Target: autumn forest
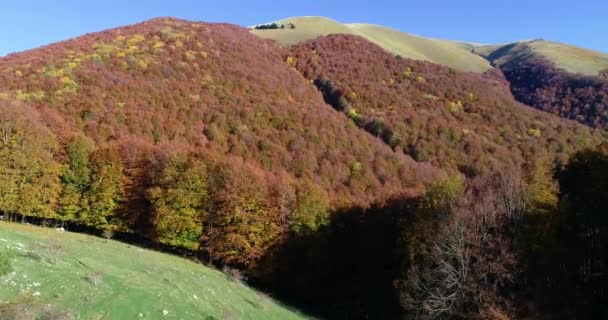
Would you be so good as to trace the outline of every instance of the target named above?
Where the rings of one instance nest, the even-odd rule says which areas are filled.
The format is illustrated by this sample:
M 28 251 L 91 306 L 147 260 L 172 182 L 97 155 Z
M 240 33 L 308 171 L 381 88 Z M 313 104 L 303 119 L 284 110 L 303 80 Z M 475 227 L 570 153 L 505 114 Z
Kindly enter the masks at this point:
M 286 47 L 260 38 L 239 26 L 160 18 L 93 34 L 0 58 L 0 215 L 5 220 L 90 233 L 177 254 L 229 272 L 253 286 L 316 317 L 334 319 L 600 319 L 608 314 L 608 140 L 608 78 L 568 73 L 541 59 L 507 69 L 494 68 L 482 74 L 457 70 L 438 64 L 397 56 L 356 35 L 328 35 Z

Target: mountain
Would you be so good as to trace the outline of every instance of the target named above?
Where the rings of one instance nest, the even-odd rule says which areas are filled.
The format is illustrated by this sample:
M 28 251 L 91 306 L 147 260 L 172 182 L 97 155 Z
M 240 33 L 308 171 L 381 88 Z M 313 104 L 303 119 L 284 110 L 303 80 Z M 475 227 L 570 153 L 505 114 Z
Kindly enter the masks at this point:
M 324 102 L 322 94 L 283 59 L 282 49 L 249 33 L 247 29 L 232 25 L 200 23 L 162 17 L 147 22 L 86 35 L 0 59 L 0 175 L 0 214 L 4 220 L 63 226 L 67 229 L 111 234 L 206 261 L 215 266 L 238 270 L 253 282 L 266 283 L 259 279 L 274 279 L 276 270 L 288 270 L 281 263 L 283 246 L 328 228 L 341 213 L 350 221 L 360 216 L 348 212 L 365 212 L 369 207 L 382 208 L 388 203 L 410 202 L 447 175 L 429 163 L 418 162 L 357 127 L 350 119 Z M 394 233 L 384 228 L 375 232 L 383 241 L 372 241 L 374 254 L 389 260 L 387 241 L 392 242 Z M 116 261 L 109 261 L 100 271 L 121 268 Z M 292 304 L 309 306 L 299 300 L 289 300 Z M 318 314 L 327 314 L 327 308 L 320 308 Z
M 419 161 L 429 161 L 441 167 L 450 167 L 478 171 L 503 165 L 517 166 L 541 150 L 546 150 L 565 159 L 570 152 L 598 143 L 601 139 L 598 134 L 570 121 L 562 121 L 545 113 L 536 111 L 517 102 L 510 93 L 508 84 L 499 71 L 483 75 L 456 71 L 446 67 L 426 62 L 395 57 L 362 37 L 350 35 L 330 35 L 307 41 L 291 47 L 289 59 L 296 61 L 295 66 L 308 79 L 313 82 L 324 92 L 326 101 L 355 121 L 359 126 L 380 137 L 393 148 L 401 149 Z
M 361 23 L 353 23 L 345 24 L 323 17 L 296 17 L 275 22 L 280 25 L 294 25 L 295 29 L 288 28 L 278 29 L 252 29 L 253 33 L 261 37 L 275 40 L 285 45 L 291 45 L 306 40 L 310 40 L 322 35 L 337 34 L 352 34 L 361 36 L 390 52 L 403 57 L 443 64 L 462 71 L 483 72 L 491 69 L 491 65 L 483 58 L 471 52 L 470 45 L 459 42 L 424 38 L 381 26 Z
M 349 34 L 358 35 L 394 54 L 408 58 L 442 64 L 463 71 L 483 72 L 489 70 L 494 66 L 507 69 L 527 59 L 542 57 L 552 63 L 558 68 L 571 73 L 580 73 L 586 75 L 597 75 L 604 70 L 608 70 L 608 54 L 603 53 L 570 45 L 541 39 L 503 44 L 489 45 L 421 37 L 382 26 L 364 23 L 343 23 L 324 17 L 307 16 L 283 19 L 273 22 L 280 28 L 258 28 L 267 24 L 262 24 L 251 27 L 251 32 L 263 38 L 273 39 L 284 45 L 292 45 L 324 35 L 337 34 Z M 281 29 L 280 26 L 289 26 Z
M 558 314 L 586 310 L 601 281 L 584 290 L 580 273 L 595 256 L 588 243 L 603 243 L 603 234 L 582 238 L 587 216 L 601 230 L 603 207 L 585 207 L 605 197 L 603 193 L 580 193 L 586 177 L 593 177 L 592 188 L 603 185 L 605 143 L 604 132 L 521 104 L 511 69 L 490 68 L 488 61 L 472 52 L 477 45 L 418 38 L 367 25 L 341 25 L 325 19 L 311 18 L 262 25 L 253 30 L 234 25 L 159 18 L 137 24 L 99 32 L 0 58 L 0 214 L 4 220 L 54 226 L 126 240 L 206 262 L 314 316 L 336 319 L 369 318 L 398 319 L 415 314 L 436 318 L 455 316 L 473 319 L 538 317 L 537 313 Z M 578 302 L 558 308 L 545 308 L 540 300 L 558 284 Z M 255 33 L 298 38 L 289 46 L 251 34 Z M 125 268 L 120 260 L 107 261 L 100 273 Z M 565 268 L 561 262 L 571 251 L 582 253 Z M 344 27 L 357 33 L 316 35 Z M 461 68 L 447 66 L 438 60 L 453 59 Z M 603 275 L 602 262 L 588 271 Z M 159 291 L 168 290 L 170 284 L 160 278 Z M 403 55 L 385 50 L 390 46 L 403 51 Z M 486 69 L 469 72 L 482 61 Z M 562 244 L 572 238 L 572 246 Z
M 510 82 L 514 96 L 520 101 L 544 111 L 556 114 L 562 117 L 572 119 L 592 127 L 604 129 L 608 129 L 608 79 L 606 71 L 608 67 L 608 55 L 593 51 L 558 43 L 540 40 L 536 40 L 505 45 L 478 47 L 473 50 L 484 56 L 503 71 Z
M 162 18 L 135 25 L 87 35 L 79 38 L 6 57 L 0 60 L 0 80 L 3 103 L 5 122 L 19 122 L 22 128 L 11 129 L 8 134 L 21 135 L 27 122 L 39 122 L 44 132 L 30 133 L 49 137 L 39 151 L 48 160 L 69 166 L 60 174 L 63 184 L 70 184 L 70 193 L 42 200 L 51 208 L 63 202 L 74 202 L 59 216 L 93 226 L 108 224 L 174 245 L 198 248 L 202 230 L 195 224 L 209 211 L 195 211 L 209 205 L 228 214 L 240 209 L 250 217 L 238 222 L 256 228 L 252 219 L 258 219 L 262 229 L 273 229 L 262 241 L 243 229 L 249 239 L 233 238 L 234 245 L 248 248 L 247 258 L 228 248 L 217 223 L 205 238 L 223 248 L 212 249 L 219 260 L 222 255 L 244 265 L 253 265 L 269 246 L 290 228 L 300 228 L 300 222 L 315 229 L 326 220 L 329 209 L 365 207 L 391 199 L 415 195 L 442 176 L 441 171 L 428 164 L 416 162 L 401 152 L 396 152 L 374 137 L 359 129 L 346 117 L 325 104 L 320 93 L 287 64 L 276 47 L 233 25 L 198 23 Z M 187 172 L 200 174 L 202 192 L 207 195 L 194 202 L 184 198 L 183 208 L 167 207 L 166 201 L 175 196 L 171 185 L 188 178 Z M 315 205 L 320 216 L 285 217 L 299 204 Z M 99 218 L 78 201 L 99 201 Z M 112 185 L 94 185 L 95 175 L 112 175 Z M 196 210 L 188 215 L 190 225 L 175 225 L 170 222 L 188 212 Z M 32 210 L 31 217 L 56 218 L 54 213 Z M 18 201 L 5 203 L 7 212 L 18 212 Z M 6 181 L 5 190 L 13 190 L 14 178 Z M 218 214 L 218 224 L 231 224 Z M 202 202 L 210 197 L 220 202 L 213 204 Z M 109 188 L 105 194 L 91 195 L 102 189 Z M 261 217 L 270 215 L 272 222 Z
M 359 23 L 343 24 L 325 17 L 296 17 L 275 22 L 276 26 L 290 26 L 286 28 L 253 28 L 252 32 L 261 37 L 275 40 L 284 45 L 292 45 L 324 35 L 337 34 L 349 34 L 361 36 L 391 53 L 400 57 L 446 65 L 457 70 L 483 73 L 496 67 L 503 71 L 511 86 L 513 94 L 518 101 L 534 107 L 584 124 L 596 128 L 606 129 L 608 118 L 608 77 L 608 54 L 598 52 L 565 44 L 542 40 L 523 41 L 506 44 L 492 45 L 484 45 L 419 37 L 381 26 Z
M 603 53 L 560 43 L 540 39 L 536 40 L 518 42 L 501 45 L 475 46 L 473 51 L 489 60 L 494 65 L 499 67 L 504 70 L 508 70 L 514 68 L 520 63 L 524 62 L 529 59 L 541 58 L 550 61 L 556 67 L 570 73 L 578 73 L 590 76 L 595 76 L 604 70 L 608 70 L 608 54 Z

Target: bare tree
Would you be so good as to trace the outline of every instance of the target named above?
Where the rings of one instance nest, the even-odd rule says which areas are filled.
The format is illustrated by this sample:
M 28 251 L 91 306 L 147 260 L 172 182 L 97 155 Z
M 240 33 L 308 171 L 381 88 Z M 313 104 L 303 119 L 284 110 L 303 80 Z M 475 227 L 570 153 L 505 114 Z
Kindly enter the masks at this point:
M 408 230 L 418 235 L 409 237 L 415 241 L 409 244 L 413 257 L 401 284 L 401 303 L 412 315 L 414 319 L 446 319 L 455 315 L 466 318 L 479 315 L 483 312 L 499 311 L 506 316 L 514 311 L 509 297 L 502 294 L 514 285 L 518 279 L 518 271 L 519 255 L 514 243 L 513 229 L 526 210 L 527 196 L 523 181 L 517 175 L 495 174 L 478 178 L 469 182 L 466 192 L 458 198 L 438 206 L 436 211 L 431 211 L 431 219 L 426 212 L 426 221 L 420 221 L 424 226 Z
M 408 273 L 410 277 L 406 285 L 410 288 L 402 298 L 405 305 L 411 310 L 415 312 L 416 318 L 423 319 L 445 319 L 451 315 L 454 307 L 462 292 L 467 278 L 467 254 L 465 244 L 465 228 L 460 222 L 456 221 L 449 226 L 442 228 L 442 232 L 423 251 L 426 257 L 427 265 L 414 265 Z
M 517 171 L 509 174 L 502 174 L 497 177 L 498 181 L 497 192 L 497 203 L 499 211 L 503 217 L 509 220 L 517 220 L 525 213 L 529 199 L 523 180 L 519 175 Z

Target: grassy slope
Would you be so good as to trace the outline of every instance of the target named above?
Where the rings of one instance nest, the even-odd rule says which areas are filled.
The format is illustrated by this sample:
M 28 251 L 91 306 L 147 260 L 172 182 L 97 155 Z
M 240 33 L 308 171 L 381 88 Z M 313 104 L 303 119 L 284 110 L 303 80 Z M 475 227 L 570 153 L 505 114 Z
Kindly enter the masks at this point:
M 336 21 L 322 17 L 299 17 L 278 21 L 283 24 L 294 23 L 297 29 L 252 30 L 253 33 L 261 37 L 276 40 L 282 44 L 289 45 L 303 41 L 313 39 L 319 36 L 339 33 L 360 35 L 388 51 L 403 57 L 433 62 L 446 65 L 462 71 L 483 72 L 491 68 L 490 64 L 483 58 L 470 52 L 469 47 L 461 43 L 444 40 L 429 39 L 412 35 L 388 28 L 369 24 L 342 24 Z
M 263 295 L 235 281 L 230 280 L 220 272 L 181 258 L 140 248 L 122 243 L 74 233 L 60 233 L 53 229 L 0 222 L 0 250 L 11 246 L 17 253 L 12 263 L 14 271 L 0 278 L 0 320 L 3 316 L 11 318 L 7 310 L 17 311 L 19 315 L 35 311 L 37 306 L 49 306 L 57 312 L 70 312 L 67 318 L 76 317 L 83 319 L 273 319 L 300 319 L 304 317 L 280 305 Z M 163 316 L 163 310 L 169 312 Z
M 388 51 L 409 58 L 427 61 L 449 66 L 462 71 L 483 72 L 491 68 L 490 62 L 500 65 L 508 65 L 535 55 L 540 55 L 552 61 L 559 67 L 571 72 L 576 72 L 591 75 L 597 75 L 599 71 L 608 69 L 608 54 L 598 52 L 565 44 L 543 40 L 525 41 L 500 45 L 480 45 L 420 37 L 377 25 L 355 23 L 351 24 L 342 24 L 336 21 L 323 17 L 297 17 L 278 21 L 283 24 L 292 23 L 296 24 L 296 29 L 258 30 L 251 31 L 258 36 L 275 40 L 286 45 L 290 45 L 324 35 L 341 33 L 359 35 L 376 44 Z M 475 53 L 470 52 L 474 49 Z
M 558 68 L 562 68 L 570 72 L 591 75 L 597 75 L 599 71 L 608 69 L 608 54 L 598 52 L 569 45 L 555 42 L 540 40 L 532 40 L 502 45 L 482 46 L 476 48 L 475 52 L 487 58 L 497 65 L 507 67 L 524 59 L 536 56 L 541 56 L 555 63 Z
M 458 70 L 475 72 L 480 73 L 486 71 L 491 68 L 489 62 L 483 58 L 470 52 L 464 44 L 446 40 L 433 39 L 425 38 L 405 33 L 385 27 L 367 24 L 348 24 L 347 26 L 369 40 L 369 41 L 378 45 L 387 51 L 395 53 L 405 57 L 432 62 L 449 66 Z

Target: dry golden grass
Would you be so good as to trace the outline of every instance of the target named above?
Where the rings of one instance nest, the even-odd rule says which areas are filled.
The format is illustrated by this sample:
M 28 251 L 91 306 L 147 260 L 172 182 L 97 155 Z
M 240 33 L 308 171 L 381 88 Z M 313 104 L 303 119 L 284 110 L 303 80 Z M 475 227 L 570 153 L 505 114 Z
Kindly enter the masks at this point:
M 263 38 L 273 39 L 282 44 L 289 45 L 316 38 L 323 35 L 336 34 L 352 34 L 361 36 L 374 43 L 391 53 L 407 58 L 443 64 L 458 70 L 476 72 L 481 73 L 491 68 L 489 62 L 483 58 L 471 52 L 472 47 L 466 44 L 452 41 L 425 38 L 401 32 L 397 30 L 375 25 L 358 23 L 345 24 L 323 17 L 298 17 L 278 21 L 277 23 L 286 25 L 292 23 L 297 27 L 294 29 L 252 30 L 253 33 Z
M 542 40 L 533 40 L 501 45 L 481 46 L 475 48 L 475 52 L 486 57 L 495 64 L 501 66 L 506 66 L 534 57 L 542 57 L 551 61 L 558 67 L 573 73 L 579 73 L 587 75 L 597 75 L 600 71 L 608 69 L 608 54 L 560 43 Z
M 541 40 L 527 41 L 498 45 L 480 45 L 446 40 L 425 38 L 381 26 L 362 23 L 355 23 L 345 24 L 323 17 L 297 17 L 276 21 L 281 24 L 293 23 L 297 29 L 252 30 L 253 33 L 263 38 L 273 39 L 282 44 L 289 45 L 316 38 L 323 35 L 334 34 L 353 34 L 362 36 L 371 42 L 394 54 L 407 58 L 432 62 L 445 65 L 461 71 L 467 71 L 481 73 L 492 68 L 491 62 L 500 66 L 518 62 L 523 59 L 535 56 L 542 56 L 555 63 L 557 67 L 562 68 L 570 72 L 592 75 L 597 75 L 599 71 L 608 69 L 608 54 L 555 42 Z

